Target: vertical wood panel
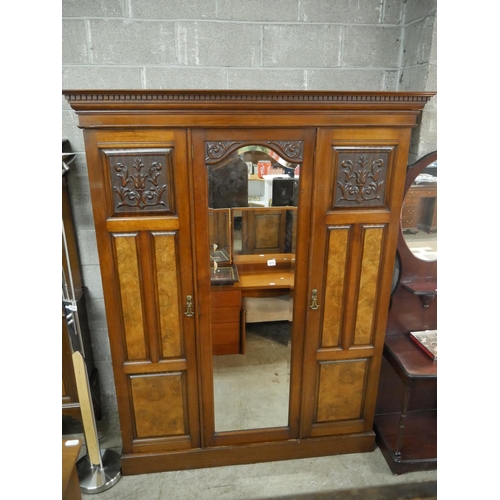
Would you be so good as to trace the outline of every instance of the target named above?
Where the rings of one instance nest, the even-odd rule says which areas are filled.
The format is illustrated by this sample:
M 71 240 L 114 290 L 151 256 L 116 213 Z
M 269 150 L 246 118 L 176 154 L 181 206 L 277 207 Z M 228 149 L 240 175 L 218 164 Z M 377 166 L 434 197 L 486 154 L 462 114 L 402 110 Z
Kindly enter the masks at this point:
M 181 332 L 181 324 L 178 287 L 178 276 L 176 243 L 177 235 L 173 233 L 153 233 L 156 267 L 157 289 L 161 342 L 163 358 L 178 357 L 182 355 Z
M 324 303 L 329 304 L 324 309 L 322 333 L 322 341 L 321 343 L 323 347 L 335 347 L 339 345 L 340 336 L 344 306 L 344 296 L 346 265 L 347 252 L 349 229 L 345 227 L 337 228 L 329 228 L 328 254 L 325 289 L 325 298 Z
M 364 389 L 365 383 L 367 363 L 365 359 L 361 360 L 329 362 L 320 364 L 319 385 L 317 416 L 317 422 L 321 422 L 336 421 L 361 418 L 363 409 L 364 397 Z
M 136 360 L 147 359 L 144 331 L 143 307 L 140 286 L 140 278 L 137 247 L 137 234 L 124 234 L 122 235 L 114 235 L 115 246 L 116 250 L 116 261 L 119 282 L 127 356 L 127 360 Z
M 354 340 L 355 345 L 372 343 L 372 335 L 374 318 L 377 300 L 378 278 L 380 267 L 380 257 L 382 245 L 383 232 L 383 228 L 379 226 L 370 227 L 366 226 L 364 229 L 363 254 L 362 259 L 359 292 Z
M 183 389 L 183 378 L 181 373 L 174 373 L 166 374 L 160 374 L 141 376 L 132 376 L 130 380 L 133 402 L 136 432 L 138 438 L 180 435 L 186 434 Z

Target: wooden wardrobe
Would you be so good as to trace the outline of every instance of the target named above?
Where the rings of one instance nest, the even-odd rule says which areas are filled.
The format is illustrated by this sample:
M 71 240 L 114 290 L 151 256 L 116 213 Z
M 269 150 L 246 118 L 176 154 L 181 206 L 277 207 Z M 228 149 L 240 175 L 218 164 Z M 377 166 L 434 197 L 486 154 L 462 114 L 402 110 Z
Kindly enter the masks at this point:
M 62 92 L 77 114 L 84 137 L 123 443 L 123 475 L 369 451 L 375 447 L 373 423 L 399 227 L 411 131 L 423 106 L 435 93 L 425 92 L 189 91 L 66 90 Z M 293 320 L 291 324 L 287 421 L 277 426 L 220 430 L 216 421 L 214 367 L 223 356 L 214 356 L 213 331 L 242 335 L 241 300 L 246 296 L 275 298 L 285 293 L 293 297 Z M 213 265 L 209 216 L 209 207 L 208 171 L 250 158 L 248 178 L 256 178 L 252 169 L 262 153 L 299 177 L 293 253 L 276 252 L 252 256 L 240 254 L 232 232 L 227 261 Z M 212 275 L 220 269 L 237 271 L 237 281 L 215 285 Z M 231 205 L 229 231 L 236 231 L 241 210 Z

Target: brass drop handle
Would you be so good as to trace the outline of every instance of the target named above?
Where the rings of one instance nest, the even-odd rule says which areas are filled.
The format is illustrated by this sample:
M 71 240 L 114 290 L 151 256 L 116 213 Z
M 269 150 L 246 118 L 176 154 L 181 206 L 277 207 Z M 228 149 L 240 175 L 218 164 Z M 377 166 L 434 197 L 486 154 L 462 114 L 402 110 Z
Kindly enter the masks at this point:
M 184 313 L 187 317 L 191 317 L 194 316 L 193 305 L 192 300 L 192 296 L 190 295 L 187 296 L 186 312 Z
M 313 289 L 312 292 L 312 301 L 310 307 L 312 310 L 316 310 L 320 307 L 319 306 L 317 303 L 317 289 Z

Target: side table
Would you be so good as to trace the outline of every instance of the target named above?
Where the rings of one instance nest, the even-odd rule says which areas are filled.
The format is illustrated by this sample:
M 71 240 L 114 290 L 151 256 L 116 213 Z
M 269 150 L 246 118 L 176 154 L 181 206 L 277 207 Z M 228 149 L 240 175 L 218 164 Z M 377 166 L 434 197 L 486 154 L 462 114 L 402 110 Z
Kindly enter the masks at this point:
M 385 338 L 384 351 L 374 425 L 377 443 L 393 473 L 398 474 L 420 470 L 432 470 L 437 468 L 437 364 L 412 341 L 408 333 L 389 336 Z
M 81 447 L 81 441 L 77 439 L 65 440 L 63 438 L 62 445 L 62 500 L 82 500 L 78 474 L 76 468 L 76 464 Z

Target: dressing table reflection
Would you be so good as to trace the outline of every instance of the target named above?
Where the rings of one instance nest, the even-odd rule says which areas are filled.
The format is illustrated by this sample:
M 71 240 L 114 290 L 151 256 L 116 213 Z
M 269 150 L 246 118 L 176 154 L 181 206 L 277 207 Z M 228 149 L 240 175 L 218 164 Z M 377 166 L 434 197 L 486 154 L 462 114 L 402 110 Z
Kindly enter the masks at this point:
M 392 472 L 398 474 L 420 470 L 431 470 L 437 468 L 437 363 L 409 337 L 411 332 L 437 329 L 437 265 L 436 226 L 428 212 L 420 210 L 413 224 L 415 231 L 408 232 L 408 207 L 419 207 L 415 200 L 430 200 L 433 214 L 437 193 L 437 181 L 430 186 L 425 184 L 418 186 L 415 181 L 423 172 L 433 169 L 437 172 L 437 151 L 427 155 L 408 168 L 405 190 L 405 197 L 401 217 L 401 226 L 398 239 L 394 289 L 392 293 L 384 347 L 374 426 L 378 444 Z M 423 225 L 417 223 L 427 212 L 428 222 L 424 232 L 418 233 Z M 416 188 L 423 195 L 419 198 L 415 193 Z

